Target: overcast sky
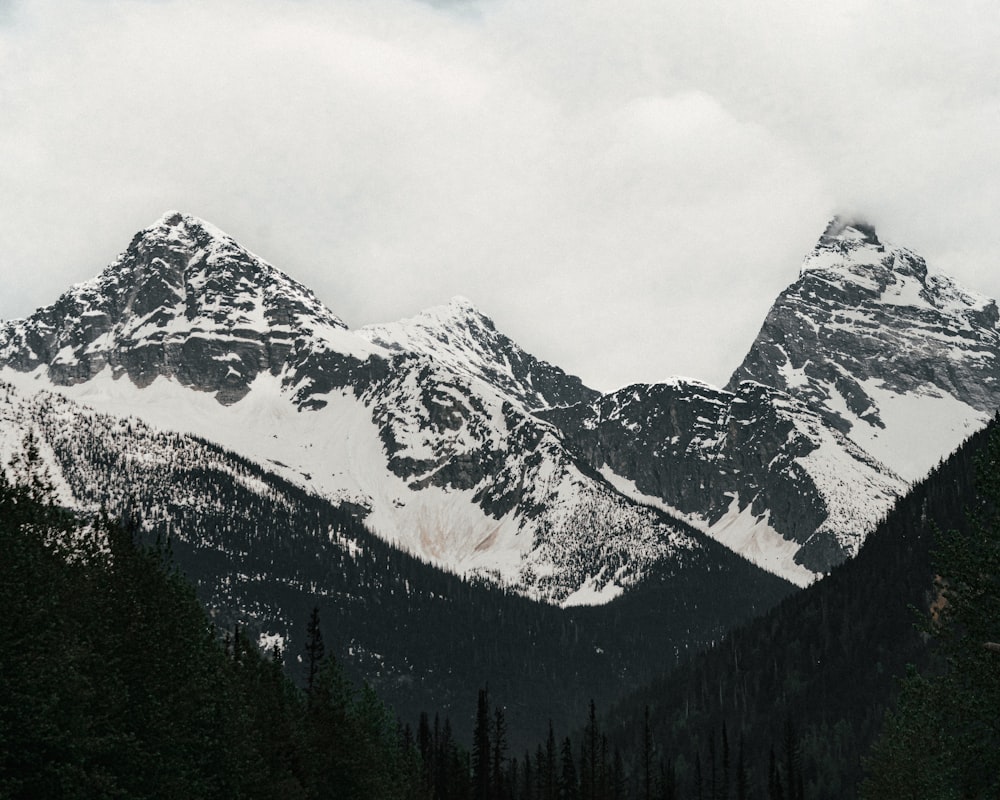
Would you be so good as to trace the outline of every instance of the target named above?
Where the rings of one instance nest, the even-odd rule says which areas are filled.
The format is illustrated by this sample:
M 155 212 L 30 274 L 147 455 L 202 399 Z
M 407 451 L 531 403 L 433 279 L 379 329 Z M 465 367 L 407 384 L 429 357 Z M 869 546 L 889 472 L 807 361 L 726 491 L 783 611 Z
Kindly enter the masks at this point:
M 774 0 L 478 0 L 443 2 L 412 0 L 38 0 L 0 0 L 0 319 L 25 316 L 110 263 L 136 232 L 173 207 L 203 217 L 310 288 L 352 327 L 400 318 L 464 294 L 525 348 L 604 389 L 681 374 L 721 384 L 743 357 L 776 294 L 796 277 L 799 263 L 835 212 L 860 213 L 875 223 L 882 238 L 918 250 L 934 268 L 996 298 L 1000 291 L 1000 5 L 987 1 L 894 0 L 885 2 Z

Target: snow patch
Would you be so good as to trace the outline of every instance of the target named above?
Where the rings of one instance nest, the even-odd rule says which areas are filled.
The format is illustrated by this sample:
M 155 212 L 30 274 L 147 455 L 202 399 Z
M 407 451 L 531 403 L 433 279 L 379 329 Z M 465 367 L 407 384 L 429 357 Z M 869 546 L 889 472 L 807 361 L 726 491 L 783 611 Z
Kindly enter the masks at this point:
M 887 465 L 910 483 L 924 477 L 929 470 L 955 450 L 969 436 L 986 425 L 991 417 L 948 394 L 927 391 L 900 394 L 888 389 L 879 380 L 869 379 L 861 382 L 862 387 L 873 400 L 886 427 L 882 429 L 860 420 L 854 424 L 849 434 L 850 438 L 866 451 Z M 844 418 L 857 420 L 848 411 Z
M 700 515 L 686 514 L 669 505 L 659 498 L 641 492 L 634 482 L 616 473 L 606 465 L 600 471 L 602 476 L 621 493 L 637 502 L 654 507 L 682 520 L 766 570 L 785 579 L 798 586 L 804 587 L 815 581 L 820 575 L 795 562 L 793 558 L 802 544 L 785 538 L 768 524 L 768 514 L 757 518 L 748 507 L 740 510 L 738 497 L 734 497 L 725 515 L 712 524 Z

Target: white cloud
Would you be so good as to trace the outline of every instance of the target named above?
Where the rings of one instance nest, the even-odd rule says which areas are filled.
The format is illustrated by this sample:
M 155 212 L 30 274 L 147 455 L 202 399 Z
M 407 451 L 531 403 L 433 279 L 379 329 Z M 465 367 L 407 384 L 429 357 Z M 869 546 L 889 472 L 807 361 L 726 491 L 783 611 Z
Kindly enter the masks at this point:
M 485 0 L 434 5 L 407 0 L 302 0 L 200 3 L 189 0 L 94 0 L 76 3 L 12 2 L 0 11 L 0 204 L 0 257 L 8 288 L 0 297 L 0 317 L 24 315 L 108 263 L 133 232 L 173 206 L 206 217 L 317 291 L 351 325 L 397 318 L 460 293 L 472 298 L 523 345 L 603 388 L 680 373 L 720 382 L 740 360 L 775 294 L 788 282 L 833 210 L 851 205 L 874 217 L 884 238 L 913 246 L 972 287 L 1000 295 L 994 264 L 998 243 L 1000 89 L 1000 12 L 990 3 L 846 2 L 825 6 L 768 0 L 684 4 L 650 0 Z

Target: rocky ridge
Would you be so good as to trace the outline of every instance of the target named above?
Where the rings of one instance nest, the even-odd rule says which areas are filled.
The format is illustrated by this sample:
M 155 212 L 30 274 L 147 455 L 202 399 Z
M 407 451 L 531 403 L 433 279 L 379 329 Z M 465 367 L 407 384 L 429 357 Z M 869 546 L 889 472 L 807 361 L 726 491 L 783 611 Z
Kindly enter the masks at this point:
M 640 578 L 653 563 L 699 548 L 696 534 L 680 522 L 629 501 L 567 452 L 553 427 L 528 413 L 527 408 L 579 401 L 597 394 L 560 370 L 526 354 L 467 302 L 455 303 L 433 335 L 417 320 L 358 333 L 350 330 L 308 290 L 201 220 L 172 211 L 135 237 L 125 252 L 96 279 L 71 289 L 52 306 L 0 327 L 0 361 L 5 375 L 22 387 L 55 389 L 108 412 L 133 413 L 162 428 L 195 433 L 234 449 L 333 499 L 364 510 L 371 527 L 382 536 L 443 567 L 493 578 L 523 593 L 559 603 L 606 601 Z
M 558 603 L 605 602 L 639 580 L 655 562 L 690 560 L 703 531 L 761 565 L 802 585 L 852 554 L 906 483 L 877 460 L 884 455 L 858 429 L 888 430 L 904 417 L 885 397 L 949 397 L 969 412 L 955 426 L 974 426 L 989 402 L 988 386 L 997 306 L 927 273 L 923 260 L 908 251 L 886 247 L 866 223 L 833 222 L 803 266 L 799 281 L 779 297 L 757 341 L 725 390 L 686 380 L 633 386 L 602 397 L 575 378 L 523 351 L 464 297 L 400 322 L 351 330 L 309 291 L 202 220 L 172 211 L 135 237 L 124 253 L 96 279 L 74 288 L 27 319 L 0 324 L 0 372 L 19 387 L 52 388 L 111 413 L 135 413 L 161 428 L 193 432 L 231 448 L 336 501 L 364 511 L 368 525 L 381 536 L 445 568 L 489 577 L 524 593 Z M 904 348 L 911 361 L 899 376 L 888 361 Z M 949 348 L 961 348 L 963 368 L 948 368 Z
M 799 276 L 775 301 L 746 357 L 734 372 L 726 388 L 734 392 L 743 381 L 752 380 L 793 395 L 821 412 L 829 422 L 908 479 L 916 479 L 995 413 L 1000 401 L 1000 313 L 994 300 L 959 287 L 952 279 L 930 272 L 924 259 L 907 249 L 882 242 L 869 222 L 834 218 L 802 265 Z
M 0 328 L 0 361 L 23 373 L 43 366 L 49 380 L 58 387 L 86 382 L 108 368 L 116 379 L 126 375 L 140 389 L 162 376 L 196 390 L 210 392 L 225 406 L 241 400 L 260 373 L 282 374 L 285 388 L 301 385 L 304 374 L 310 374 L 309 391 L 299 391 L 298 402 L 308 403 L 309 394 L 358 381 L 363 363 L 379 351 L 351 334 L 346 325 L 320 302 L 311 291 L 252 254 L 210 224 L 178 212 L 167 212 L 157 223 L 136 234 L 128 248 L 96 278 L 72 288 L 50 306 Z
M 675 510 L 735 551 L 801 585 L 857 552 L 873 521 L 886 512 L 903 488 L 903 482 L 797 399 L 749 380 L 730 392 L 685 378 L 659 384 L 630 386 L 585 405 L 544 413 L 562 428 L 570 448 L 633 495 Z

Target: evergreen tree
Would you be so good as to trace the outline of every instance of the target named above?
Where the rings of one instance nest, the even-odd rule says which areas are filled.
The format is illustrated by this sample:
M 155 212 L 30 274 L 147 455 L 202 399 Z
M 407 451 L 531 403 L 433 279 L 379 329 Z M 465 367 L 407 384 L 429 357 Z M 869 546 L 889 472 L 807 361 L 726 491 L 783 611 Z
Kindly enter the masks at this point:
M 579 783 L 573 753 L 572 742 L 568 736 L 563 741 L 561 751 L 561 768 L 559 782 L 559 800 L 579 800 Z
M 729 800 L 730 796 L 730 754 L 727 730 L 725 722 L 723 722 L 721 740 L 722 754 L 720 784 L 718 796 L 723 800 Z
M 750 789 L 749 777 L 746 766 L 744 740 L 741 733 L 739 744 L 736 771 L 736 800 L 748 800 Z
M 601 743 L 601 737 L 596 715 L 596 707 L 592 698 L 589 704 L 588 718 L 584 731 L 581 757 L 580 782 L 582 800 L 597 800 L 600 791 L 599 778 L 602 768 L 600 763 Z
M 785 795 L 781 777 L 777 764 L 775 753 L 772 746 L 769 755 L 768 778 L 768 800 L 785 800 Z
M 543 794 L 545 800 L 556 800 L 559 795 L 559 788 L 557 758 L 557 749 L 553 726 L 550 719 L 544 757 L 544 762 L 542 772 L 544 773 Z
M 322 635 L 318 605 L 314 606 L 311 612 L 307 628 L 306 654 L 307 681 L 306 686 L 307 694 L 311 696 L 316 678 L 320 670 L 325 654 L 325 648 Z
M 653 753 L 652 732 L 650 722 L 650 710 L 648 705 L 645 706 L 642 746 L 642 760 L 641 764 L 642 772 L 642 796 L 643 800 L 652 800 L 652 771 Z
M 490 717 L 488 688 L 482 688 L 478 692 L 477 712 L 473 737 L 472 764 L 472 778 L 475 800 L 490 800 L 491 778 L 491 757 L 490 734 L 491 722 Z
M 620 748 L 616 747 L 612 761 L 610 784 L 610 797 L 614 800 L 624 800 L 627 792 L 624 762 Z
M 504 800 L 505 794 L 505 771 L 507 756 L 507 732 L 504 712 L 501 707 L 496 707 L 494 714 L 494 722 L 492 742 L 491 793 L 492 800 Z M 516 785 L 515 776 L 511 777 L 511 784 Z
M 939 534 L 935 558 L 937 598 L 924 629 L 932 636 L 941 667 L 939 674 L 920 675 L 911 667 L 901 689 L 897 709 L 887 715 L 883 733 L 872 751 L 863 790 L 865 798 L 948 797 L 1000 797 L 1000 653 L 988 645 L 1000 639 L 1000 429 L 994 424 L 986 446 L 977 461 L 975 506 L 968 510 L 966 525 Z

